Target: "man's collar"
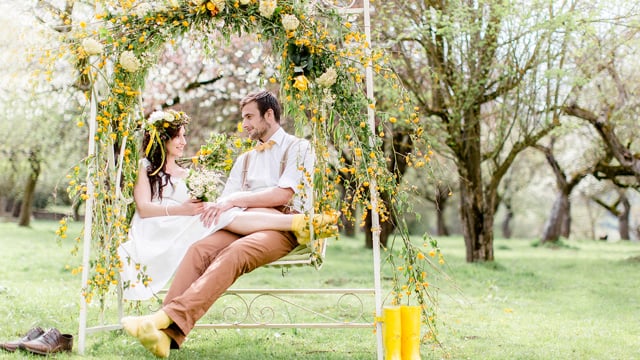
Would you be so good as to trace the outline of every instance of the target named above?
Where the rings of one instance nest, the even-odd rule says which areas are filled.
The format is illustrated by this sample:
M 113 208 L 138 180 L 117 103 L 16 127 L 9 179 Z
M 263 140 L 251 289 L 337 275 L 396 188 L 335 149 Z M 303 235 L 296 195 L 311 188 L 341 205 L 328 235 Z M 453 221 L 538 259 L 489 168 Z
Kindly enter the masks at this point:
M 279 128 L 266 142 L 273 140 L 276 144 L 281 145 L 283 142 L 286 135 L 286 133 L 282 127 L 279 127 Z

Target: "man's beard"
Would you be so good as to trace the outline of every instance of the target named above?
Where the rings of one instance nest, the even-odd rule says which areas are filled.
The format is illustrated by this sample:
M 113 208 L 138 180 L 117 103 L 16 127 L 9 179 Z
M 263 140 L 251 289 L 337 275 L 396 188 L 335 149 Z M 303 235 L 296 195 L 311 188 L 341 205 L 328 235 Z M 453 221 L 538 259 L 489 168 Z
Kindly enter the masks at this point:
M 259 125 L 265 125 L 265 127 L 258 130 L 254 129 L 254 133 L 250 134 L 251 139 L 256 140 L 262 140 L 262 137 L 267 133 L 270 128 L 270 126 L 263 117 Z

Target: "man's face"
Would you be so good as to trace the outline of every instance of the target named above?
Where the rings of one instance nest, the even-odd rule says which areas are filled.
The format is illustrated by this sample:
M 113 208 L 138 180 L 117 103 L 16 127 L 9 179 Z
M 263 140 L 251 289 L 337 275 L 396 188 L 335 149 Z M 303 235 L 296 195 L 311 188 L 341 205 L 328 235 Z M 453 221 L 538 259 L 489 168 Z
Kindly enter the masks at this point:
M 243 128 L 247 133 L 251 139 L 265 141 L 265 135 L 269 133 L 272 125 L 267 119 L 272 115 L 272 110 L 268 110 L 265 114 L 265 117 L 261 116 L 256 102 L 250 102 L 243 107 L 242 110 Z

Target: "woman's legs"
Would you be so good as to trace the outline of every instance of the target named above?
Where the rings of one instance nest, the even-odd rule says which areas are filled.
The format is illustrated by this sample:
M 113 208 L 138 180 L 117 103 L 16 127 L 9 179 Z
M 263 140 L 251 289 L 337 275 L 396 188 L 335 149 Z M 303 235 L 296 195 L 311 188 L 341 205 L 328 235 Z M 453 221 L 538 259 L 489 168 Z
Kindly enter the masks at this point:
M 233 221 L 225 227 L 226 230 L 243 235 L 247 235 L 259 231 L 269 230 L 286 231 L 293 231 L 298 239 L 299 244 L 304 244 L 308 242 L 310 238 L 310 233 L 308 224 L 308 220 L 304 214 L 284 214 L 275 209 L 261 208 L 259 209 L 253 209 L 237 214 Z M 335 236 L 338 231 L 337 225 L 338 215 L 334 214 L 330 215 L 323 215 L 314 215 L 313 220 L 314 229 L 317 236 L 321 238 Z
M 241 212 L 236 215 L 233 221 L 224 228 L 225 229 L 234 233 L 242 235 L 247 235 L 258 231 L 267 230 L 290 231 L 292 230 L 292 223 L 294 215 L 284 214 L 275 209 L 261 208 L 257 209 L 257 208 Z

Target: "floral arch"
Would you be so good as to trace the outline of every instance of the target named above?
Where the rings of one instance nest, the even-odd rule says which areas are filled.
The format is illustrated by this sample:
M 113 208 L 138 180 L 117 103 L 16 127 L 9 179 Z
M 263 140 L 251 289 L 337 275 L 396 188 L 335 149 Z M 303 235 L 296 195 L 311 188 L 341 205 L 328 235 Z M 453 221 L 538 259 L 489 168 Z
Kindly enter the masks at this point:
M 318 159 L 316 171 L 313 175 L 316 192 L 316 213 L 336 208 L 353 221 L 353 203 L 371 210 L 383 221 L 389 221 L 389 209 L 377 199 L 377 193 L 386 192 L 395 200 L 394 211 L 403 212 L 397 177 L 386 167 L 385 140 L 398 126 L 411 130 L 416 143 L 423 139 L 418 116 L 387 62 L 383 51 L 370 46 L 364 33 L 338 13 L 334 8 L 311 2 L 291 0 L 203 0 L 142 2 L 131 0 L 99 1 L 94 22 L 80 25 L 71 35 L 65 51 L 74 54 L 74 62 L 83 66 L 82 73 L 92 86 L 85 95 L 91 104 L 89 112 L 90 125 L 89 154 L 81 166 L 76 167 L 69 185 L 69 192 L 88 202 L 84 237 L 91 242 L 92 253 L 89 266 L 73 269 L 83 273 L 83 296 L 88 304 L 96 298 L 100 300 L 117 285 L 120 262 L 116 250 L 119 244 L 126 240 L 139 150 L 140 128 L 144 121 L 141 94 L 149 68 L 154 65 L 163 45 L 186 33 L 218 34 L 227 41 L 231 36 L 254 33 L 270 43 L 273 53 L 279 56 L 278 75 L 265 80 L 279 85 L 285 116 L 294 120 L 297 132 L 312 139 Z M 431 335 L 435 336 L 436 298 L 428 286 L 427 275 L 436 267 L 430 258 L 442 259 L 437 245 L 426 237 L 423 246 L 414 246 L 401 222 L 398 231 L 401 249 L 386 254 L 394 269 L 393 302 L 411 302 L 423 305 L 423 322 L 429 325 Z M 372 92 L 366 92 L 367 70 L 394 103 L 392 112 L 377 112 L 374 123 L 372 113 L 376 106 Z M 411 154 L 409 162 L 418 166 L 429 161 L 428 155 Z M 220 42 L 203 35 L 211 48 Z M 66 226 L 63 222 L 59 235 L 64 236 Z

